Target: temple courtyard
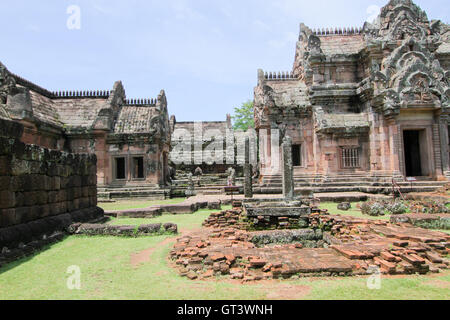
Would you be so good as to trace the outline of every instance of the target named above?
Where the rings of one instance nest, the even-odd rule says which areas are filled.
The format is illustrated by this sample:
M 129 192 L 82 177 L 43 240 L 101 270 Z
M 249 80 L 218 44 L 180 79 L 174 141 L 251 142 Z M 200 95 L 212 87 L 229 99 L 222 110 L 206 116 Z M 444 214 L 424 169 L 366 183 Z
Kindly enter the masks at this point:
M 438 273 L 428 271 L 421 275 L 417 272 L 402 274 L 383 272 L 379 289 L 368 287 L 371 275 L 364 272 L 352 272 L 357 271 L 350 256 L 341 255 L 336 249 L 303 248 L 299 245 L 285 244 L 279 266 L 294 256 L 302 258 L 304 268 L 308 266 L 308 258 L 314 260 L 313 267 L 318 268 L 317 257 L 324 257 L 324 262 L 336 268 L 337 273 L 312 274 L 303 276 L 299 274 L 287 277 L 269 277 L 254 263 L 256 269 L 244 277 L 230 275 L 230 267 L 223 274 L 219 271 L 202 276 L 183 274 L 173 257 L 175 250 L 188 240 L 195 242 L 193 246 L 201 250 L 209 250 L 212 258 L 218 247 L 228 257 L 233 252 L 225 252 L 222 247 L 228 247 L 224 242 L 237 240 L 220 239 L 220 234 L 209 239 L 214 227 L 204 225 L 222 213 L 234 210 L 231 205 L 222 205 L 221 209 L 201 209 L 192 214 L 162 214 L 153 218 L 113 217 L 105 224 L 115 226 L 135 226 L 174 223 L 178 225 L 178 234 L 164 234 L 153 236 L 137 236 L 71 235 L 39 252 L 17 261 L 2 266 L 0 270 L 0 296 L 4 299 L 194 299 L 202 300 L 213 299 L 303 299 L 307 300 L 328 299 L 447 299 L 450 286 L 450 271 L 442 268 Z M 363 215 L 360 208 L 361 203 L 351 203 L 352 209 L 345 211 L 337 209 L 337 203 L 324 202 L 319 205 L 322 212 L 329 210 L 327 217 L 339 217 L 342 221 L 365 220 L 379 228 L 387 228 L 389 216 L 372 217 Z M 159 205 L 179 206 L 188 201 L 182 198 L 164 201 L 125 201 L 101 204 L 109 215 L 113 207 L 122 211 L 137 212 L 141 209 Z M 67 267 L 74 265 L 79 266 L 81 273 L 81 290 L 69 290 L 67 286 Z M 435 231 L 420 229 L 423 234 L 450 235 L 448 230 Z M 259 255 L 256 245 L 248 255 Z M 409 240 L 397 240 L 397 245 L 405 245 Z M 282 250 L 266 250 L 276 256 Z M 236 250 L 247 253 L 241 244 Z M 227 262 L 226 258 L 214 257 L 221 262 Z M 420 236 L 419 228 L 414 228 L 416 236 Z M 314 256 L 315 249 L 321 252 L 318 256 Z M 416 248 L 419 256 L 424 251 Z M 386 251 L 395 248 L 388 245 Z M 245 235 L 245 230 L 237 232 Z M 271 258 L 260 254 L 261 258 Z M 230 229 L 225 226 L 222 231 Z M 197 242 L 206 241 L 203 245 Z M 382 255 L 389 260 L 389 256 Z

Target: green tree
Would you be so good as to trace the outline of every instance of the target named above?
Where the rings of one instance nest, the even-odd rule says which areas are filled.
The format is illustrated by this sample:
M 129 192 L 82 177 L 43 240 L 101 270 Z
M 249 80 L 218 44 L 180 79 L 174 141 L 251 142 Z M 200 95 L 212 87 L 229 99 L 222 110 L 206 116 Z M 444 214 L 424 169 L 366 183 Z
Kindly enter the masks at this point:
M 246 131 L 251 128 L 254 128 L 255 125 L 254 120 L 254 106 L 253 101 L 249 100 L 248 101 L 242 104 L 242 106 L 238 107 L 235 108 L 234 115 L 232 116 L 233 124 L 233 128 L 236 130 L 241 130 Z

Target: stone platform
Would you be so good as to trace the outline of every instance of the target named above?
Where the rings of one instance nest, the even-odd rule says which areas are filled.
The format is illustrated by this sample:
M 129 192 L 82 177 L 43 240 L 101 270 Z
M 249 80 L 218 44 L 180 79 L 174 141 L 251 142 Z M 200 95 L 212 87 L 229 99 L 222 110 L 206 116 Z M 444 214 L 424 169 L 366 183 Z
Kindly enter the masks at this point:
M 259 232 L 240 230 L 239 216 L 242 209 L 235 208 L 229 211 L 215 214 L 206 221 L 205 225 L 219 225 L 218 228 L 207 228 L 179 239 L 170 254 L 181 275 L 194 279 L 205 279 L 215 276 L 224 276 L 245 281 L 310 276 L 341 276 L 364 275 L 377 266 L 382 274 L 405 274 L 437 272 L 449 268 L 449 261 L 445 258 L 450 252 L 450 235 L 443 233 L 414 227 L 408 224 L 392 224 L 386 221 L 377 221 L 338 216 L 315 214 L 310 216 L 310 226 L 317 232 L 323 232 L 318 226 L 324 227 L 323 240 L 317 248 L 306 248 L 302 239 L 312 236 L 306 228 L 304 234 L 299 234 L 293 243 L 273 243 L 261 246 L 254 240 L 263 233 L 271 232 L 275 234 L 281 232 L 291 232 L 284 230 L 278 230 Z M 227 221 L 236 221 L 234 224 Z M 313 240 L 318 238 L 308 238 Z

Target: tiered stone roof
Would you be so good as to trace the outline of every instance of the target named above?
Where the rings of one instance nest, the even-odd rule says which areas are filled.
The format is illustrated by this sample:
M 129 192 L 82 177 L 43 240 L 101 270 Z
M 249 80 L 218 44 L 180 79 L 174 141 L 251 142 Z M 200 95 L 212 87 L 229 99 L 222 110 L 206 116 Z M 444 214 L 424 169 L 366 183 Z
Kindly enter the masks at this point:
M 7 119 L 14 116 L 21 119 L 26 116 L 30 120 L 55 127 L 70 134 L 87 132 L 93 129 L 109 130 L 111 133 L 122 134 L 154 133 L 155 126 L 163 125 L 162 132 L 168 132 L 168 125 L 163 124 L 168 117 L 167 112 L 167 103 L 164 91 L 161 92 L 157 99 L 135 99 L 127 100 L 121 82 L 116 82 L 112 91 L 106 90 L 98 90 L 51 92 L 21 77 L 10 72 L 0 63 L 0 90 L 3 98 L 17 96 L 19 103 L 14 102 L 13 110 L 8 110 L 10 103 L 0 103 L 0 117 Z M 101 127 L 96 127 L 98 122 Z M 105 123 L 105 117 L 109 119 Z M 17 108 L 24 110 L 14 110 Z
M 59 127 L 63 126 L 60 115 L 58 111 L 55 107 L 54 103 L 52 99 L 46 96 L 40 94 L 34 91 L 30 91 L 31 102 L 32 104 L 33 116 L 43 123 L 47 123 L 54 126 Z
M 323 54 L 327 55 L 338 55 L 336 54 L 349 55 L 358 54 L 365 46 L 364 36 L 360 34 L 353 35 L 332 35 L 318 36 L 321 40 L 321 47 Z
M 145 133 L 150 132 L 153 128 L 150 119 L 157 115 L 157 111 L 155 107 L 143 106 L 124 106 L 121 110 L 117 121 L 114 128 L 114 133 L 119 134 Z
M 85 99 L 72 99 L 69 98 L 65 99 L 60 99 L 54 100 L 53 104 L 54 108 L 59 114 L 61 122 L 67 126 L 75 128 L 88 128 L 92 127 L 99 113 L 102 109 L 107 107 L 107 100 L 99 98 Z

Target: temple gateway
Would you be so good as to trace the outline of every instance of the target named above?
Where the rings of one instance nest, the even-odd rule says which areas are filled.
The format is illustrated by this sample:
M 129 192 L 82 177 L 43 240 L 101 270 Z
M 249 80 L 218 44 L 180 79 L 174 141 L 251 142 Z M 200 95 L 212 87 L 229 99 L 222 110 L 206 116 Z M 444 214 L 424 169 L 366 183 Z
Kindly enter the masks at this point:
M 364 181 L 370 186 L 392 183 L 392 178 L 403 181 L 407 177 L 414 177 L 418 180 L 447 181 L 450 177 L 449 161 L 450 37 L 450 25 L 428 19 L 426 13 L 410 0 L 391 0 L 381 11 L 380 17 L 372 24 L 367 22 L 362 28 L 325 29 L 313 30 L 301 23 L 293 69 L 289 72 L 270 72 L 258 71 L 258 83 L 255 89 L 255 119 L 257 131 L 280 131 L 280 141 L 285 136 L 292 138 L 296 181 L 299 185 L 345 181 L 347 186 L 353 181 Z M 273 161 L 271 139 L 261 139 L 259 148 L 265 151 L 261 159 L 260 169 L 263 184 L 272 185 L 279 180 L 279 173 L 271 169 Z

